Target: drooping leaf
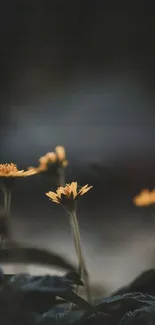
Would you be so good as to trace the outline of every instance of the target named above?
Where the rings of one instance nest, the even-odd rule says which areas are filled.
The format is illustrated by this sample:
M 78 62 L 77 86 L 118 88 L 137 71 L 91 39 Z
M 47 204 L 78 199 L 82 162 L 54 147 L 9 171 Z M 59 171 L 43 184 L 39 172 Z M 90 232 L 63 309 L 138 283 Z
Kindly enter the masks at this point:
M 50 267 L 55 267 L 72 271 L 76 272 L 76 268 L 66 259 L 55 253 L 42 249 L 30 247 L 17 247 L 13 248 L 4 248 L 1 250 L 0 259 L 0 263 L 10 264 L 14 263 L 31 264 L 42 265 Z

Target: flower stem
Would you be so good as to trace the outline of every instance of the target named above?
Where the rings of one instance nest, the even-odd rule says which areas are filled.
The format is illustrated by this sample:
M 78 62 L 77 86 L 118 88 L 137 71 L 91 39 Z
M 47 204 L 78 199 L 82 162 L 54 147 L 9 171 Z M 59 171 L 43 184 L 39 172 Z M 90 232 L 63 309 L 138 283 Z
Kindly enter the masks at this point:
M 71 214 L 70 212 L 71 220 L 71 224 L 73 231 L 74 238 L 76 251 L 78 258 L 78 272 L 80 276 L 82 275 L 83 261 L 82 250 L 81 246 L 81 242 L 79 228 L 76 215 L 76 212 L 72 212 Z
M 11 193 L 12 195 L 11 190 L 4 189 L 4 209 L 6 218 L 10 217 L 9 216 L 10 211 L 11 199 Z
M 78 272 L 81 278 L 82 274 L 84 278 L 84 282 L 87 298 L 88 302 L 91 303 L 91 297 L 90 290 L 89 279 L 88 274 L 83 256 L 81 244 L 80 234 L 79 229 L 78 223 L 75 210 L 74 212 L 70 213 L 71 219 L 71 223 L 73 231 L 75 243 L 75 246 L 79 262 L 78 268 Z M 77 293 L 78 291 L 78 286 L 77 288 Z
M 64 188 L 65 184 L 65 173 L 64 168 L 61 168 L 61 166 L 58 170 L 58 185 L 57 183 L 58 187 L 60 186 L 63 186 Z
M 3 189 L 4 195 L 4 209 L 5 217 L 7 220 L 7 234 L 10 238 L 10 233 L 9 228 L 8 219 L 10 211 L 11 201 L 11 194 L 12 194 L 10 189 L 4 187 Z M 1 237 L 0 246 L 0 251 L 2 248 L 4 238 L 4 234 L 2 233 Z M 8 239 L 10 239 L 9 237 Z

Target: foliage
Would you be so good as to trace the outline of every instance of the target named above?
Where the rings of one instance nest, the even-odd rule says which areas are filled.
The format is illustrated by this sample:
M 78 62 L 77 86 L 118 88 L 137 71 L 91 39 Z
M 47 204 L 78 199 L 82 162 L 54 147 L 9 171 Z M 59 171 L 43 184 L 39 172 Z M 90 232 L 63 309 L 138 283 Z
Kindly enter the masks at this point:
M 0 269 L 0 320 L 1 324 L 14 325 L 88 325 L 124 325 L 137 324 L 146 325 L 155 323 L 155 297 L 150 295 L 136 292 L 123 294 L 101 299 L 99 304 L 94 304 L 90 306 L 85 300 L 76 294 L 74 288 L 76 284 L 83 285 L 77 274 L 74 272 L 69 272 L 62 276 L 51 276 L 47 275 L 43 276 L 33 276 L 27 273 L 15 275 L 4 275 L 2 269 Z M 74 307 L 70 310 L 70 303 L 74 303 Z

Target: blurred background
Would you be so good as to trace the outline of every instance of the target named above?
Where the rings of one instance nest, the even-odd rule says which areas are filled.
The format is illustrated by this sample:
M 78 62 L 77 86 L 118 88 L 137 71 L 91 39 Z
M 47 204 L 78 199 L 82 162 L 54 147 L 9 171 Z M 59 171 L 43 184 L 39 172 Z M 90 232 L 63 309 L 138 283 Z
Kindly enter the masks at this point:
M 67 181 L 77 181 L 82 185 L 87 183 L 95 187 L 79 202 L 78 217 L 84 249 L 92 281 L 105 284 L 109 291 L 127 283 L 142 271 L 154 265 L 155 253 L 155 210 L 148 208 L 138 208 L 133 205 L 132 198 L 143 188 L 155 188 L 154 164 L 155 160 L 154 138 L 155 134 L 155 97 L 154 93 L 155 79 L 155 12 L 148 1 L 144 10 L 139 10 L 139 6 L 122 2 L 95 0 L 45 0 L 47 1 L 35 0 L 12 1 L 8 0 L 1 4 L 0 19 L 0 108 L 0 162 L 15 162 L 21 169 L 36 165 L 39 157 L 54 149 L 57 144 L 65 146 L 69 163 L 67 170 Z M 39 176 L 16 181 L 12 201 L 12 220 L 13 234 L 19 241 L 41 247 L 49 248 L 64 255 L 75 263 L 76 258 L 67 217 L 62 209 L 49 201 L 44 193 L 51 189 L 50 181 Z M 49 270 L 30 268 L 34 272 L 44 272 Z

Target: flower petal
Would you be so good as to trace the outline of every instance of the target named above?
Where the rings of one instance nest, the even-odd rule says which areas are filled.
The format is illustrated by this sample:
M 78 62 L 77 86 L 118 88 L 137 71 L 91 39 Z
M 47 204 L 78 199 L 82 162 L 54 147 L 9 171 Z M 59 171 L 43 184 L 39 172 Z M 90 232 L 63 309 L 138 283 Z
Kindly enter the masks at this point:
M 65 194 L 65 188 L 61 187 L 57 188 L 56 192 L 59 198 L 61 198 L 61 195 L 64 194 Z
M 46 194 L 51 200 L 59 202 L 57 195 L 55 192 L 50 191 L 47 193 Z
M 65 159 L 62 163 L 62 167 L 64 168 L 68 166 L 68 161 L 66 160 Z
M 135 197 L 133 200 L 134 204 L 138 206 L 146 206 L 150 205 L 154 203 L 154 192 L 152 197 L 152 193 L 147 189 L 145 189 L 140 192 L 142 193 L 140 193 L 136 196 Z
M 43 156 L 39 158 L 39 163 L 42 165 L 47 164 L 47 157 L 45 156 Z
M 73 193 L 73 198 L 74 200 L 77 195 L 77 182 L 72 182 L 70 185 L 70 193 Z
M 47 158 L 47 162 L 55 163 L 57 159 L 56 153 L 52 152 L 48 152 L 45 157 Z
M 55 199 L 52 199 L 52 202 L 54 202 L 58 204 L 60 204 L 60 201 L 57 199 L 53 200 Z
M 61 161 L 65 160 L 66 155 L 65 148 L 62 146 L 57 146 L 55 149 L 56 154 L 59 161 Z
M 83 186 L 78 193 L 78 195 L 82 195 L 81 196 L 88 192 L 93 186 L 89 186 L 88 188 L 88 184 L 84 186 Z

